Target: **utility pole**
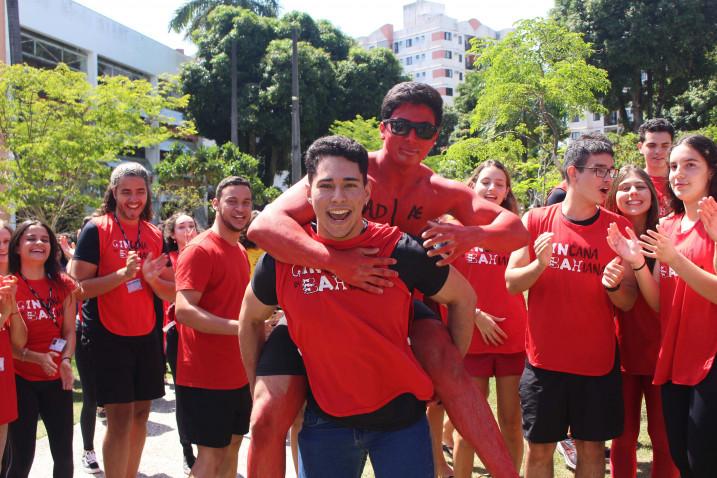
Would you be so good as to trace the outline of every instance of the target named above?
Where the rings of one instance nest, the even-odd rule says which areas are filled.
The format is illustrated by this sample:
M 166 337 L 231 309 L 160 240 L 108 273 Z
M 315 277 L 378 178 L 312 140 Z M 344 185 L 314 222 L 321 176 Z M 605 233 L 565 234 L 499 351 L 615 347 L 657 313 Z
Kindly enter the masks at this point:
M 292 184 L 296 183 L 302 178 L 300 136 L 300 116 L 299 93 L 297 35 L 296 27 L 293 28 L 292 35 L 292 109 L 291 119 L 292 121 L 291 156 L 291 168 Z

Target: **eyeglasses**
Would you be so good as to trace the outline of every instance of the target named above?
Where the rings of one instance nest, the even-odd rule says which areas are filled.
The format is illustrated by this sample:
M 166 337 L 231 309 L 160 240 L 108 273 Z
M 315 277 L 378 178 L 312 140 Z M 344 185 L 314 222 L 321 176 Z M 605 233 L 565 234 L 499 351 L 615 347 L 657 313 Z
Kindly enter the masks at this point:
M 400 136 L 408 136 L 412 128 L 418 137 L 425 140 L 432 139 L 438 130 L 436 126 L 428 122 L 422 122 L 418 123 L 409 121 L 401 118 L 395 119 L 387 119 L 382 121 L 383 125 L 388 125 L 392 134 Z
M 582 167 L 578 169 L 592 170 L 597 178 L 604 178 L 609 175 L 613 179 L 618 175 L 618 171 L 616 168 L 594 167 Z

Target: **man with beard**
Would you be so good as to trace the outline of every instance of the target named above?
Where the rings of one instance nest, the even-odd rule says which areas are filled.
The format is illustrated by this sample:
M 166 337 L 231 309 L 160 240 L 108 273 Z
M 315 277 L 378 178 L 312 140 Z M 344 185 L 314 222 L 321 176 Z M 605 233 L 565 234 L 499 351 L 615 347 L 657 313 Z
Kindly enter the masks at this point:
M 230 176 L 219 182 L 212 205 L 216 213 L 214 223 L 209 229 L 192 240 L 179 257 L 176 272 L 176 317 L 180 327 L 177 363 L 177 410 L 183 414 L 186 435 L 190 442 L 198 445 L 198 455 L 190 475 L 198 478 L 211 477 L 227 478 L 236 476 L 238 453 L 243 435 L 248 432 L 251 407 L 251 398 L 237 339 L 239 314 L 243 297 L 250 275 L 246 252 L 239 242 L 241 232 L 251 217 L 252 207 L 252 195 L 249 182 L 242 177 Z
M 83 306 L 83 334 L 89 340 L 92 360 L 96 371 L 97 404 L 105 407 L 107 415 L 107 431 L 103 445 L 105 476 L 109 478 L 123 478 L 137 475 L 145 438 L 151 401 L 164 395 L 164 363 L 160 338 L 156 332 L 155 295 L 167 301 L 174 298 L 174 286 L 163 250 L 162 232 L 150 222 L 152 214 L 149 172 L 139 163 L 128 162 L 119 165 L 113 170 L 101 209 L 102 215 L 93 218 L 82 230 L 71 266 L 71 275 L 79 281 Z

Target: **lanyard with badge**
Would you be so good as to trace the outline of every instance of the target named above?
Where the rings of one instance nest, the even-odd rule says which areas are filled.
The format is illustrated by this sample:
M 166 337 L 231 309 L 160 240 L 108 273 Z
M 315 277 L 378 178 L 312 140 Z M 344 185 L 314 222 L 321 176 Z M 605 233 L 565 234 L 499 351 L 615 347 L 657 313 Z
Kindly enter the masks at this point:
M 39 294 L 32 286 L 22 273 L 18 273 L 20 277 L 36 300 L 37 300 L 48 315 L 57 329 L 61 332 L 61 328 L 57 320 L 53 306 L 53 290 L 51 284 L 49 287 L 49 295 L 47 301 L 44 301 Z M 64 350 L 66 344 L 66 340 L 57 336 L 52 341 L 49 348 L 52 351 L 60 353 Z
M 137 225 L 137 239 L 135 243 L 133 243 L 130 241 L 117 216 L 116 213 L 113 213 L 114 218 L 124 239 L 125 243 L 130 251 L 138 251 L 140 247 L 141 231 L 141 225 L 139 222 Z M 140 278 L 136 278 L 125 282 L 129 294 L 143 290 L 142 289 L 142 284 Z

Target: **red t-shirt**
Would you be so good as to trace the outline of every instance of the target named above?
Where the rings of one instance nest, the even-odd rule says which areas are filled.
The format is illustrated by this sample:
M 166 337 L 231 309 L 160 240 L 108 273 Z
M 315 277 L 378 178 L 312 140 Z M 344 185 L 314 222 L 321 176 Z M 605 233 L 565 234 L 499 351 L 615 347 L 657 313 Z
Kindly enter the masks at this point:
M 601 282 L 604 267 L 616 256 L 605 241 L 609 223 L 616 222 L 621 230 L 631 225 L 625 218 L 602 208 L 596 221 L 586 226 L 575 224 L 566 219 L 561 212 L 561 203 L 533 210 L 528 213 L 528 230 L 531 236 L 529 249 L 531 262 L 536 258 L 533 243 L 542 232 L 553 232 L 553 252 L 549 265 L 529 290 L 526 348 L 529 361 L 533 366 L 549 370 L 589 376 L 600 376 L 609 373 L 614 364 L 616 343 L 614 317 L 614 308 Z
M 670 199 L 668 178 L 661 176 L 649 176 L 655 188 L 657 193 L 659 208 L 659 216 L 662 217 L 667 216 L 672 210 L 670 206 Z
M 523 294 L 510 294 L 505 285 L 505 272 L 509 255 L 491 252 L 480 248 L 474 247 L 456 260 L 453 264 L 473 286 L 477 296 L 477 302 L 476 307 L 496 317 L 507 319 L 497 324 L 507 335 L 504 343 L 498 346 L 486 344 L 476 327 L 468 354 L 502 353 L 507 354 L 522 352 L 525 350 L 525 337 L 527 313 Z
M 179 257 L 175 274 L 176 291 L 193 290 L 203 293 L 197 306 L 212 314 L 230 320 L 238 319 L 245 290 L 250 280 L 249 265 L 245 250 L 239 243 L 230 244 L 212 230 L 207 230 L 192 240 Z M 237 336 L 204 333 L 179 323 L 179 339 L 177 363 L 177 384 L 190 387 L 220 390 L 236 389 L 245 386 L 248 382 L 241 357 Z
M 659 385 L 669 381 L 682 385 L 695 385 L 703 380 L 712 367 L 717 348 L 717 305 L 712 303 L 689 287 L 674 271 L 666 265 L 660 264 L 660 312 L 665 328 L 654 377 L 654 383 Z M 685 232 L 680 232 L 680 224 L 684 214 L 664 219 L 663 228 L 672 239 L 678 251 L 695 264 L 709 273 L 715 274 L 713 262 L 714 252 L 714 243 L 707 234 L 701 221 Z
M 26 348 L 31 351 L 42 353 L 48 352 L 53 339 L 63 337 L 62 328 L 64 320 L 63 302 L 75 288 L 74 282 L 66 276 L 62 277 L 63 287 L 53 284 L 47 279 L 25 281 L 16 275 L 18 283 L 17 287 L 16 298 L 18 309 L 28 329 Z M 54 360 L 58 367 L 57 372 L 52 376 L 48 376 L 38 364 L 18 360 L 14 361 L 15 373 L 28 381 L 45 381 L 59 379 L 59 365 L 62 357 L 59 352 Z M 42 304 L 42 302 L 49 306 L 55 318 L 55 322 Z M 41 300 L 37 299 L 32 293 L 28 284 L 35 290 Z
M 634 306 L 629 312 L 616 309 L 617 317 L 617 334 L 619 346 L 621 363 L 621 370 L 629 374 L 652 376 L 654 373 L 662 335 L 662 326 L 659 314 L 652 309 L 645 301 L 640 293 Z
M 11 343 L 7 324 L 0 329 L 0 425 L 12 422 L 18 417 L 17 401 Z
M 142 336 L 151 333 L 156 323 L 154 304 L 154 294 L 150 286 L 143 278 L 141 269 L 134 278 L 97 297 L 99 316 L 102 325 L 113 334 L 124 336 Z M 139 221 L 137 225 L 122 224 L 123 234 L 113 214 L 107 214 L 93 219 L 99 234 L 100 258 L 96 276 L 103 276 L 123 268 L 126 264 L 127 255 L 130 250 L 137 250 L 143 260 L 151 252 L 154 259 L 163 253 L 163 235 L 157 227 L 146 221 Z M 135 243 L 139 237 L 139 244 Z
M 429 400 L 433 394 L 432 383 L 413 355 L 407 339 L 409 315 L 412 304 L 411 295 L 405 283 L 398 279 L 380 295 L 369 294 L 362 290 L 347 285 L 330 272 L 276 261 L 276 288 L 278 301 L 286 315 L 290 334 L 302 354 L 312 393 L 322 411 L 337 418 L 374 412 L 402 394 L 410 393 L 420 400 Z M 390 257 L 402 234 L 397 228 L 369 222 L 366 230 L 354 239 L 343 241 L 331 241 L 319 238 L 308 225 L 306 230 L 314 239 L 337 249 L 379 247 L 378 257 Z

